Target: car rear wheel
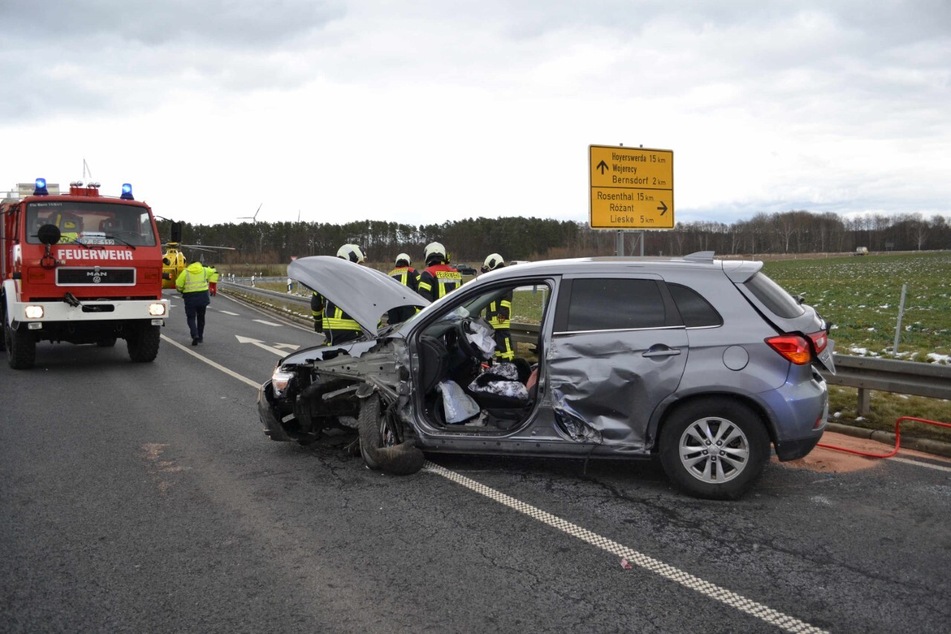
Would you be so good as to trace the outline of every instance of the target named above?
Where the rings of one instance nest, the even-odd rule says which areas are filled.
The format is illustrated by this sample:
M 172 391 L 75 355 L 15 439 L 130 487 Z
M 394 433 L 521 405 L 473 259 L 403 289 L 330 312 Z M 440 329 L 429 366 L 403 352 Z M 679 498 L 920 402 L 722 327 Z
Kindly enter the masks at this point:
M 404 442 L 400 443 L 396 431 L 386 415 L 381 413 L 381 401 L 375 394 L 362 401 L 358 425 L 360 440 L 360 451 L 366 465 L 371 469 L 395 475 L 407 475 L 418 472 L 423 466 L 425 458 L 422 452 L 412 444 Z
M 661 463 L 669 478 L 682 490 L 691 496 L 709 499 L 739 499 L 760 477 L 769 455 L 770 439 L 763 422 L 748 406 L 727 399 L 717 398 L 691 403 L 673 413 L 661 430 L 659 453 Z

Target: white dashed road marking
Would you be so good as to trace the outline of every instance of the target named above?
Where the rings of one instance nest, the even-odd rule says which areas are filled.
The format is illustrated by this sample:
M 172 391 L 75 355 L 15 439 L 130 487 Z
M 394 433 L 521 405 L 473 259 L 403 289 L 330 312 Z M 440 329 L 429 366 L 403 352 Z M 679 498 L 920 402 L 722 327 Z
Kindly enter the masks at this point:
M 170 345 L 172 345 L 189 354 L 203 362 L 244 383 L 251 386 L 256 390 L 259 389 L 261 384 L 239 374 L 217 363 L 164 335 L 161 335 L 161 339 Z
M 459 484 L 494 501 L 509 507 L 532 518 L 588 543 L 640 567 L 722 603 L 789 632 L 800 633 L 817 633 L 825 631 L 816 627 L 692 575 L 548 513 L 431 462 L 427 462 L 425 469 Z
M 230 311 L 223 310 L 219 310 L 218 312 L 232 316 L 239 316 L 239 313 L 237 313 Z
M 281 327 L 284 325 L 282 324 L 268 321 L 259 319 L 255 319 L 251 321 L 253 321 L 264 325 L 275 327 Z

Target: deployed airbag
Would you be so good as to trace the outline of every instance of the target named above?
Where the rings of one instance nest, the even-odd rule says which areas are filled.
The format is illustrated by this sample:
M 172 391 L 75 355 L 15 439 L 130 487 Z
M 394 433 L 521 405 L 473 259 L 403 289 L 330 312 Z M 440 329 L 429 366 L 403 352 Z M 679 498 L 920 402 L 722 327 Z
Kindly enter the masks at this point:
M 460 385 L 450 380 L 445 380 L 439 383 L 438 389 L 441 393 L 446 423 L 451 424 L 460 423 L 479 414 L 480 408 L 476 401 L 466 393 Z

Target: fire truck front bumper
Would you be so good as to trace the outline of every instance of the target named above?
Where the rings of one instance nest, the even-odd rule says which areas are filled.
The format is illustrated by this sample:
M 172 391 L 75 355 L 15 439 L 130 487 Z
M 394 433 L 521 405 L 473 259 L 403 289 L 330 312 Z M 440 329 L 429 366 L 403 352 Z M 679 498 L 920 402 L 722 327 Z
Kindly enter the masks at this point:
M 27 328 L 33 330 L 42 329 L 44 323 L 53 322 L 124 321 L 148 320 L 153 325 L 163 325 L 168 317 L 170 308 L 168 299 L 152 300 L 97 300 L 93 301 L 78 300 L 70 295 L 71 301 L 14 302 L 9 307 L 11 322 L 27 324 Z

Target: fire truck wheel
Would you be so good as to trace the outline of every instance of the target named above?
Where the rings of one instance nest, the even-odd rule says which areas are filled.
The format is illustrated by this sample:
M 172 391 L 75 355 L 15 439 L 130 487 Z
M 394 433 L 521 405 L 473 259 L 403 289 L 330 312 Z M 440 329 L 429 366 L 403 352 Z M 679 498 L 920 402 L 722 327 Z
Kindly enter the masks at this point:
M 129 355 L 133 362 L 151 362 L 157 357 L 160 339 L 160 326 L 147 325 L 138 328 L 128 334 L 126 338 L 128 351 Z
M 36 341 L 32 333 L 28 330 L 24 328 L 14 330 L 4 322 L 4 335 L 5 345 L 8 355 L 8 361 L 11 368 L 16 369 L 27 369 L 33 367 L 35 361 Z

